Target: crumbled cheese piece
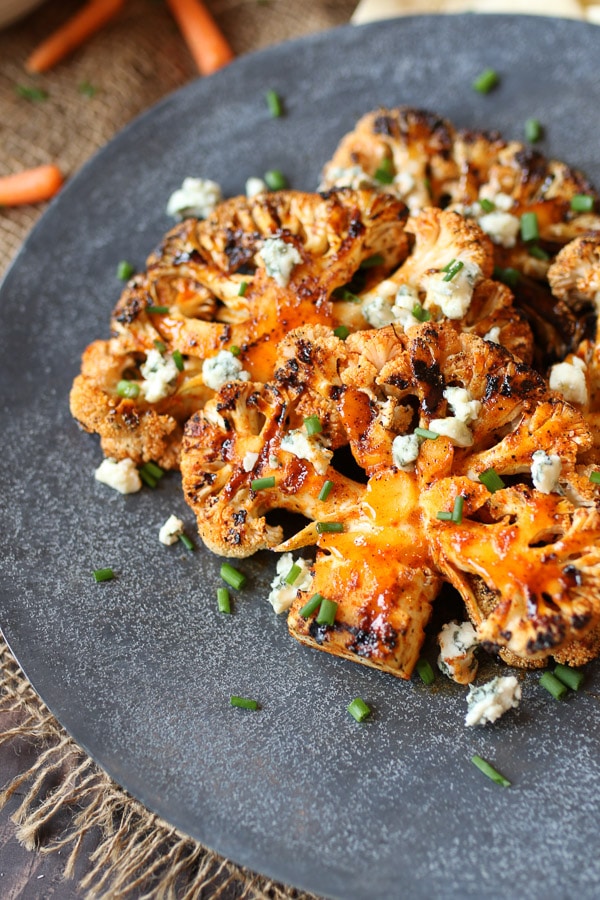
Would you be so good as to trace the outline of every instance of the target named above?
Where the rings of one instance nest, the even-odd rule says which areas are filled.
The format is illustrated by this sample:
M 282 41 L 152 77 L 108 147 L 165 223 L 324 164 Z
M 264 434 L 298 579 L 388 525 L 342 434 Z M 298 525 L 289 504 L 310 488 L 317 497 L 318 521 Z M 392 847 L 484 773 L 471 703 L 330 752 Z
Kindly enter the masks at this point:
M 473 422 L 477 419 L 481 411 L 482 406 L 481 402 L 473 398 L 469 391 L 460 387 L 447 387 L 443 392 L 443 396 L 448 402 L 455 417 L 466 424 Z
M 277 560 L 276 575 L 271 584 L 271 589 L 268 599 L 277 615 L 288 610 L 296 598 L 298 590 L 306 591 L 310 590 L 313 579 L 308 562 L 302 558 L 294 560 L 291 553 L 285 553 Z M 299 566 L 300 572 L 292 585 L 287 584 L 285 579 L 294 565 Z
M 381 328 L 391 324 L 396 320 L 390 304 L 383 296 L 377 295 L 363 306 L 362 311 L 363 316 L 372 328 Z
M 443 315 L 451 319 L 461 318 L 466 314 L 471 302 L 475 283 L 482 275 L 481 269 L 477 265 L 467 261 L 463 261 L 463 267 L 449 280 L 444 280 L 447 273 L 439 272 L 432 275 L 427 279 L 427 292 L 424 305 L 434 304 L 439 307 Z
M 507 711 L 518 706 L 522 695 L 520 686 L 515 676 L 497 676 L 490 681 L 477 687 L 471 686 L 467 698 L 468 711 L 464 720 L 467 726 L 484 725 L 495 721 Z
M 294 245 L 286 242 L 280 238 L 267 238 L 258 254 L 264 264 L 268 275 L 273 278 L 280 287 L 286 287 L 289 282 L 294 265 L 302 263 L 302 257 Z
M 339 187 L 347 187 L 356 190 L 367 187 L 373 186 L 375 182 L 359 165 L 349 167 L 331 167 L 327 172 L 327 181 L 330 186 Z M 323 190 L 325 186 L 321 184 L 318 190 Z
M 499 210 L 495 210 L 478 218 L 478 224 L 487 235 L 491 238 L 492 242 L 506 248 L 511 248 L 515 246 L 517 237 L 520 230 L 520 219 L 512 214 Z
M 497 344 L 501 344 L 500 339 L 501 330 L 499 326 L 494 326 L 485 334 L 483 339 Z
M 553 365 L 550 370 L 549 381 L 549 389 L 559 392 L 567 402 L 581 404 L 585 404 L 589 401 L 586 374 L 586 365 L 580 358 L 574 357 L 571 362 L 564 362 Z
M 397 286 L 393 281 L 383 281 L 376 289 L 374 295 L 366 297 L 362 310 L 363 315 L 372 328 L 380 328 L 392 324 L 400 324 L 404 329 L 421 323 L 413 314 L 414 305 L 419 302 L 418 292 L 412 287 L 408 285 Z
M 174 515 L 171 515 L 159 530 L 159 541 L 163 544 L 169 546 L 175 544 L 184 532 L 184 525 L 183 521 Z
M 246 180 L 245 191 L 247 198 L 252 198 L 262 193 L 268 192 L 268 186 L 262 178 L 256 177 L 251 177 Z
M 455 417 L 447 417 L 440 419 L 434 419 L 429 422 L 428 429 L 440 435 L 448 437 L 455 446 L 462 447 L 468 447 L 473 445 L 473 436 L 469 427 L 462 421 Z
M 250 472 L 254 467 L 259 457 L 258 453 L 250 451 L 247 451 L 244 456 L 242 460 L 242 466 L 245 472 Z
M 222 200 L 222 193 L 220 185 L 213 181 L 206 179 L 188 177 L 184 179 L 182 186 L 170 196 L 166 210 L 168 215 L 178 218 L 192 216 L 200 218 L 207 218 Z
M 418 457 L 420 444 L 418 436 L 413 433 L 408 435 L 399 435 L 395 437 L 392 443 L 392 461 L 395 466 L 404 471 L 412 471 L 414 468 L 414 463 Z
M 133 460 L 126 458 L 119 461 L 112 458 L 106 458 L 95 471 L 95 479 L 100 482 L 114 489 L 123 494 L 133 493 L 139 491 L 142 487 L 142 482 L 137 468 Z
M 148 350 L 146 361 L 139 367 L 144 380 L 141 384 L 141 390 L 146 401 L 150 403 L 156 402 L 168 396 L 173 392 L 178 373 L 177 365 L 170 354 L 163 354 L 156 349 Z
M 242 364 L 238 358 L 228 350 L 221 350 L 216 356 L 204 360 L 202 367 L 202 375 L 204 383 L 206 386 L 216 391 L 229 381 L 233 380 L 248 381 L 250 378 L 250 374 L 244 370 Z
M 405 196 L 411 192 L 415 186 L 415 178 L 408 172 L 403 170 L 396 174 L 393 181 L 394 185 L 398 187 L 399 193 L 403 196 Z
M 471 622 L 467 621 L 460 623 L 453 621 L 443 626 L 437 638 L 440 648 L 440 653 L 438 659 L 438 666 L 441 671 L 456 682 L 462 684 L 468 684 L 474 679 L 477 671 L 478 665 L 474 652 L 478 644 L 477 633 Z
M 288 451 L 298 458 L 305 459 L 311 462 L 318 474 L 325 474 L 325 473 L 333 455 L 332 451 L 325 448 L 319 441 L 316 435 L 309 437 L 303 432 L 299 430 L 292 430 L 282 438 L 280 446 L 281 450 Z
M 561 461 L 560 457 L 554 454 L 549 455 L 544 450 L 537 450 L 532 455 L 531 474 L 534 488 L 543 493 L 548 494 L 557 491 L 561 469 Z

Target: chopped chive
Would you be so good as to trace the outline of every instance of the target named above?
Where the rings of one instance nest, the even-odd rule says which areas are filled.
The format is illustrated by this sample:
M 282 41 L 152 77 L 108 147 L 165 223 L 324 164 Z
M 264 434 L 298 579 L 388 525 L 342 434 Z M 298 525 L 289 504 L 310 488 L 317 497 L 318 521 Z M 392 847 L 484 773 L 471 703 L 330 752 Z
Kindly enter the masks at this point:
M 524 242 L 528 242 L 539 238 L 539 229 L 537 215 L 535 212 L 524 212 L 520 218 L 520 223 L 521 237 Z
M 324 598 L 320 593 L 315 593 L 304 606 L 300 610 L 298 614 L 304 618 L 307 618 L 313 614 L 321 604 Z
M 122 379 L 117 384 L 116 391 L 118 396 L 123 398 L 134 399 L 138 397 L 140 392 L 140 387 L 137 383 Z
M 499 76 L 497 72 L 490 68 L 486 68 L 472 83 L 473 89 L 479 93 L 486 94 L 495 88 L 499 83 Z
M 479 481 L 492 493 L 502 489 L 506 486 L 503 480 L 493 468 L 490 468 L 479 474 Z
M 452 280 L 464 266 L 463 262 L 459 260 L 454 259 L 446 266 L 441 270 L 446 273 L 443 279 L 444 282 L 448 282 Z
M 220 568 L 220 576 L 233 588 L 237 590 L 241 589 L 243 587 L 247 580 L 246 576 L 228 563 L 223 563 Z
M 581 688 L 584 682 L 585 678 L 584 674 L 578 670 L 562 664 L 557 664 L 554 670 L 554 675 L 569 688 L 572 690 L 577 691 Z
M 275 486 L 275 476 L 267 476 L 251 480 L 251 489 L 254 491 L 259 491 L 265 489 L 271 488 Z
M 333 481 L 327 479 L 324 483 L 319 493 L 318 498 L 321 501 L 326 501 L 334 485 Z
M 182 533 L 178 536 L 180 540 L 189 552 L 195 550 L 195 546 L 191 539 L 184 533 Z
M 248 286 L 248 282 L 244 280 L 240 283 L 238 292 L 238 296 L 245 296 Z
M 464 498 L 462 495 L 458 495 L 455 499 L 452 513 L 451 517 L 451 521 L 456 524 L 461 524 L 462 520 L 463 511 L 464 503 Z
M 424 308 L 421 304 L 417 302 L 413 307 L 412 312 L 413 317 L 422 322 L 426 322 L 431 319 L 431 315 L 429 311 Z
M 229 351 L 232 355 L 237 357 L 241 354 L 241 350 L 239 346 L 235 345 L 232 345 L 229 347 Z
M 539 260 L 546 261 L 550 259 L 550 256 L 543 248 L 536 244 L 534 244 L 528 248 L 529 257 L 530 256 Z
M 146 312 L 150 314 L 165 314 L 169 312 L 169 306 L 153 305 L 148 305 L 146 308 Z
M 320 419 L 317 415 L 312 415 L 304 419 L 304 424 L 306 431 L 309 436 L 316 434 L 321 433 L 323 429 Z
M 127 281 L 131 278 L 135 271 L 135 267 L 129 262 L 125 260 L 121 260 L 117 266 L 116 275 L 118 279 L 123 281 Z
M 264 174 L 264 180 L 270 190 L 275 191 L 285 189 L 287 186 L 287 179 L 280 170 L 275 169 L 269 170 Z
M 435 680 L 435 674 L 430 664 L 427 659 L 422 657 L 418 659 L 415 668 L 417 673 L 425 685 L 431 685 Z
M 344 531 L 344 527 L 343 523 L 339 522 L 317 522 L 316 527 L 317 533 L 321 534 L 324 533 L 339 533 Z
M 316 624 L 333 626 L 338 606 L 336 602 L 324 597 L 321 602 L 318 614 L 316 618 Z
M 508 268 L 494 267 L 493 276 L 496 280 L 500 281 L 508 286 L 514 290 L 520 279 L 520 273 L 516 269 L 509 267 Z
M 93 578 L 97 583 L 111 580 L 115 577 L 113 569 L 109 567 L 101 568 L 93 571 Z
M 471 757 L 471 762 L 485 775 L 497 784 L 504 787 L 509 787 L 512 783 L 507 779 L 485 760 L 476 754 Z
M 535 118 L 530 118 L 525 121 L 524 128 L 525 139 L 530 143 L 537 143 L 543 136 L 543 128 L 539 120 Z
M 48 97 L 48 93 L 43 89 L 36 87 L 31 87 L 19 84 L 15 86 L 15 92 L 21 97 L 30 101 L 37 102 L 46 100 Z
M 283 116 L 283 108 L 281 99 L 278 93 L 271 89 L 266 92 L 265 96 L 268 108 L 270 113 L 273 118 L 277 118 Z
M 218 611 L 222 613 L 230 614 L 231 610 L 230 595 L 228 589 L 223 587 L 219 587 L 221 588 L 217 588 L 217 599 Z
M 600 471 L 595 470 L 590 473 L 589 478 L 590 481 L 595 484 L 600 484 Z
M 439 439 L 439 434 L 430 430 L 418 427 L 413 430 L 415 435 L 424 439 L 435 440 Z
M 572 196 L 570 204 L 572 210 L 579 212 L 591 212 L 594 207 L 594 200 L 593 196 L 582 194 Z
M 165 473 L 163 469 L 155 463 L 151 461 L 148 461 L 141 467 L 140 472 L 143 470 L 147 472 L 152 477 L 158 481 L 163 477 Z
M 384 264 L 385 260 L 382 254 L 374 254 L 361 262 L 360 267 L 363 270 L 373 268 Z
M 179 350 L 175 349 L 172 353 L 172 357 L 178 371 L 182 372 L 184 369 L 184 362 L 182 354 Z
M 138 470 L 141 479 L 147 486 L 151 488 L 155 488 L 159 480 L 154 477 L 143 467 Z
M 549 692 L 555 699 L 560 700 L 564 698 L 568 691 L 567 685 L 557 678 L 555 675 L 548 671 L 545 671 L 539 680 L 539 684 Z
M 452 521 L 452 517 L 453 513 L 448 511 L 438 511 L 436 514 L 436 519 L 444 521 Z
M 300 566 L 294 563 L 285 577 L 284 582 L 289 585 L 293 585 L 302 571 Z
M 346 339 L 350 333 L 350 331 L 348 327 L 344 325 L 341 325 L 336 327 L 333 331 L 334 335 L 341 340 L 346 340 Z
M 164 342 L 156 338 L 153 342 L 154 346 L 158 352 L 162 354 L 166 352 L 166 346 Z
M 83 81 L 78 85 L 78 89 L 79 93 L 89 97 L 93 97 L 97 92 L 97 88 L 92 84 L 88 81 Z
M 336 299 L 356 303 L 362 302 L 360 297 L 345 287 L 338 287 L 332 292 L 332 296 Z
M 231 706 L 241 708 L 252 710 L 258 710 L 258 702 L 255 700 L 241 697 L 235 695 L 231 695 L 230 700 Z
M 395 171 L 393 161 L 389 158 L 384 158 L 374 173 L 374 179 L 383 184 L 389 184 L 393 183 Z
M 357 722 L 361 722 L 370 715 L 371 711 L 370 707 L 359 697 L 356 697 L 347 707 L 347 711 Z
M 496 207 L 495 203 L 490 200 L 486 198 L 482 198 L 478 201 L 481 208 L 485 213 L 489 213 L 495 211 Z

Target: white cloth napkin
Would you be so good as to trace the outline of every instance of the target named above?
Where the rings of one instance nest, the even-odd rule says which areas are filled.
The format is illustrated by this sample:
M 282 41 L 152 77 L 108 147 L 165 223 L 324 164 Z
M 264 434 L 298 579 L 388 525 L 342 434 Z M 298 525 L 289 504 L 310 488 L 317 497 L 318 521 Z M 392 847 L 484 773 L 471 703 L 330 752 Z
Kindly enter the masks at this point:
M 467 12 L 488 13 L 533 14 L 578 19 L 600 24 L 600 4 L 586 0 L 361 0 L 353 14 L 352 21 L 357 24 L 395 16 L 438 13 L 462 13 Z

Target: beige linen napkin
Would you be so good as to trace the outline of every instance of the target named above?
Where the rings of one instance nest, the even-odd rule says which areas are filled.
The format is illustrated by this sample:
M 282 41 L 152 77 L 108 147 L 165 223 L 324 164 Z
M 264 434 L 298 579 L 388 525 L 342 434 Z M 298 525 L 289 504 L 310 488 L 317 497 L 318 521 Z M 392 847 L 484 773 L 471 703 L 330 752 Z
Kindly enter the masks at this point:
M 460 13 L 469 12 L 486 13 L 535 14 L 558 17 L 580 19 L 600 24 L 600 3 L 589 2 L 589 0 L 360 0 L 352 18 L 352 23 L 358 24 L 394 16 L 439 13 Z

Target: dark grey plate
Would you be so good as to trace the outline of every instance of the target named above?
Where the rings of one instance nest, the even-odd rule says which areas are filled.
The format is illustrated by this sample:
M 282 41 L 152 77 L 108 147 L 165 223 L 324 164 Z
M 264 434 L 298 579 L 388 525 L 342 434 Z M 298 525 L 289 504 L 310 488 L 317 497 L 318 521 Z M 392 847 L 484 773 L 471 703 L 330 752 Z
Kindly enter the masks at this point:
M 217 76 L 191 84 L 139 119 L 99 154 L 63 192 L 28 240 L 0 293 L 3 464 L 1 498 L 3 544 L 0 615 L 5 635 L 35 687 L 71 734 L 120 784 L 167 820 L 226 856 L 283 881 L 335 897 L 595 897 L 600 883 L 597 826 L 600 803 L 598 672 L 591 666 L 584 692 L 559 705 L 538 686 L 535 673 L 525 676 L 522 708 L 488 729 L 466 730 L 464 690 L 406 683 L 299 646 L 265 600 L 275 563 L 267 554 L 243 564 L 250 587 L 237 597 L 233 617 L 216 613 L 219 560 L 207 552 L 163 547 L 157 541 L 158 526 L 174 511 L 193 527 L 174 475 L 155 490 L 123 498 L 92 479 L 101 456 L 96 439 L 81 433 L 70 418 L 66 398 L 84 345 L 106 332 L 110 308 L 120 292 L 114 269 L 123 257 L 139 265 L 170 223 L 163 212 L 168 195 L 189 173 L 215 178 L 229 195 L 243 191 L 245 177 L 278 166 L 296 187 L 314 188 L 323 162 L 358 116 L 379 104 L 409 103 L 434 109 L 462 126 L 497 128 L 520 139 L 524 120 L 536 115 L 548 128 L 544 150 L 563 157 L 600 182 L 599 66 L 600 32 L 591 26 L 534 17 L 420 17 L 324 33 L 240 60 Z M 469 762 L 473 752 L 489 759 L 514 782 L 504 790 L 484 778 Z M 480 97 L 469 87 L 474 76 L 490 65 L 503 74 L 500 89 Z M 370 721 L 358 726 L 344 708 L 358 694 L 375 710 Z M 272 120 L 263 101 L 269 87 L 285 97 L 286 117 Z M 230 693 L 259 698 L 262 709 L 256 713 L 228 708 Z M 120 574 L 115 582 L 95 585 L 90 572 L 108 564 Z

